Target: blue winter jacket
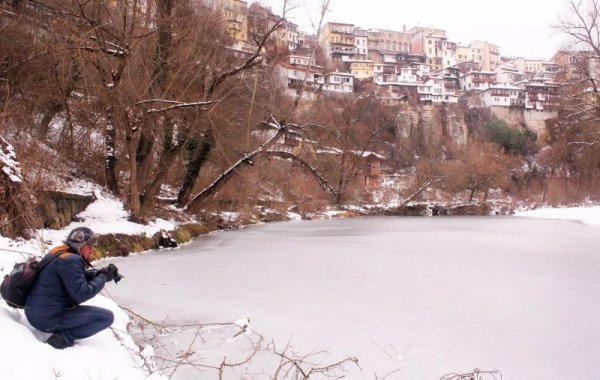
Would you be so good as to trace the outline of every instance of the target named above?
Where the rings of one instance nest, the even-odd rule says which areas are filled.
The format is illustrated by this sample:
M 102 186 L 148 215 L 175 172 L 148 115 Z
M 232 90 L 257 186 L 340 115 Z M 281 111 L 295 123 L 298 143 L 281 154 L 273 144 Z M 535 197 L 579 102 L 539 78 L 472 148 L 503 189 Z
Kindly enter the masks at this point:
M 65 310 L 72 308 L 92 298 L 102 290 L 106 282 L 105 275 L 85 271 L 84 260 L 79 254 L 75 253 L 65 244 L 53 248 L 48 255 L 59 254 L 59 257 L 47 264 L 39 274 L 26 300 L 25 313 L 30 324 L 34 327 L 43 331 L 50 329 L 56 324 Z

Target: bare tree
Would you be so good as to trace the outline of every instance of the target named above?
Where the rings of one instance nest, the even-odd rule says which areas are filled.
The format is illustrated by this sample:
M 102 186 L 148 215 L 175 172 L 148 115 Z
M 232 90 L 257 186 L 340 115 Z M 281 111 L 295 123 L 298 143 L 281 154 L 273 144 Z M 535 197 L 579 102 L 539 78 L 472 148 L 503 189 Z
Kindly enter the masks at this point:
M 566 100 L 557 128 L 553 132 L 553 145 L 565 144 L 566 161 L 570 163 L 571 169 L 588 176 L 600 169 L 600 131 L 598 124 L 600 115 L 600 0 L 566 0 L 563 14 L 554 28 L 568 37 L 567 51 L 569 64 L 575 69 L 580 71 L 583 79 L 564 87 Z
M 509 189 L 512 182 L 511 175 L 520 163 L 519 157 L 506 154 L 501 147 L 491 143 L 472 142 L 459 153 L 457 160 L 448 163 L 446 170 L 448 178 L 444 185 L 449 190 L 458 192 L 468 190 L 468 201 L 472 202 L 476 193 L 481 191 L 483 194 L 482 202 L 486 202 L 490 188 L 500 188 L 505 190 Z

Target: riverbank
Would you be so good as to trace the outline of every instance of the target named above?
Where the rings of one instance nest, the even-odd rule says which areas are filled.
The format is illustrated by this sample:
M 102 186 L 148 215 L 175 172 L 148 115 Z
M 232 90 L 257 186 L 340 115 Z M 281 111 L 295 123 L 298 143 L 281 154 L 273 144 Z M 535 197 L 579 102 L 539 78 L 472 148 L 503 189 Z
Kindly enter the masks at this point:
M 246 225 L 276 221 L 382 215 L 465 215 L 472 212 L 476 215 L 509 214 L 513 211 L 505 207 L 476 205 L 458 206 L 421 205 L 413 204 L 403 207 L 352 206 L 337 210 L 299 214 L 290 210 L 280 211 L 265 207 L 257 207 L 249 213 L 223 212 L 206 213 L 201 221 L 157 219 L 146 225 L 132 223 L 121 202 L 97 192 L 95 201 L 76 217 L 78 221 L 58 230 L 37 230 L 38 239 L 29 241 L 0 238 L 0 277 L 9 272 L 15 262 L 23 261 L 30 255 L 39 256 L 49 247 L 59 243 L 73 227 L 84 225 L 89 226 L 106 238 L 120 243 L 119 249 L 125 254 L 145 249 L 141 241 L 151 240 L 162 230 L 175 231 L 178 239 L 183 244 L 194 236 L 187 230 L 191 228 L 199 235 L 210 231 L 241 228 Z M 115 285 L 110 283 L 102 294 L 88 303 L 112 309 L 116 316 L 113 328 L 81 342 L 74 347 L 58 352 L 42 342 L 42 337 L 27 322 L 22 311 L 10 308 L 4 302 L 0 302 L 0 333 L 4 338 L 0 346 L 0 354 L 4 359 L 0 365 L 0 376 L 4 379 L 30 378 L 43 379 L 120 378 L 135 379 L 163 379 L 161 375 L 152 371 L 152 347 L 137 345 L 128 333 L 129 317 L 110 297 L 110 291 Z M 584 221 L 600 219 L 600 207 L 570 208 L 517 212 L 517 215 L 536 217 L 549 217 Z M 30 365 L 31 357 L 37 358 L 35 367 Z M 189 227 L 198 225 L 203 227 Z

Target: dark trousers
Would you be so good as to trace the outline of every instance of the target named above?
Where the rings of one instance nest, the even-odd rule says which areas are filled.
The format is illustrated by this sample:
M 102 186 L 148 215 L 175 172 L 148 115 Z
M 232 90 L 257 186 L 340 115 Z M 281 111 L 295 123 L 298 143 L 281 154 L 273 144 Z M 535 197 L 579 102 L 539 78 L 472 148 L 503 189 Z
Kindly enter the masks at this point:
M 57 320 L 49 326 L 33 326 L 45 332 L 59 333 L 64 339 L 69 346 L 73 345 L 74 340 L 87 338 L 111 326 L 114 320 L 114 314 L 109 310 L 93 306 L 78 306 L 73 309 L 69 309 L 62 313 Z

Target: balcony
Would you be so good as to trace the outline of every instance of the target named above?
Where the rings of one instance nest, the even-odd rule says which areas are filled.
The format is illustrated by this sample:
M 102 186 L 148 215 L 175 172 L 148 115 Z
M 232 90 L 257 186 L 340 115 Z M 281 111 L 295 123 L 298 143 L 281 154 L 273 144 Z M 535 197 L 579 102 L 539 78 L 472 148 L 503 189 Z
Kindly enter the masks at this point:
M 510 102 L 510 106 L 513 107 L 523 107 L 525 106 L 525 102 L 522 100 L 511 99 Z
M 340 47 L 336 46 L 332 46 L 330 50 L 330 53 L 333 54 L 356 54 L 356 48 Z
M 354 36 L 354 30 L 350 30 L 338 28 L 333 28 L 331 31 L 331 33 L 336 33 L 341 34 L 350 35 Z
M 337 45 L 350 46 L 354 46 L 354 39 L 330 39 L 329 42 L 331 46 Z
M 495 78 L 493 77 L 473 77 L 472 81 L 474 82 L 472 83 L 485 83 L 494 84 L 495 82 Z

